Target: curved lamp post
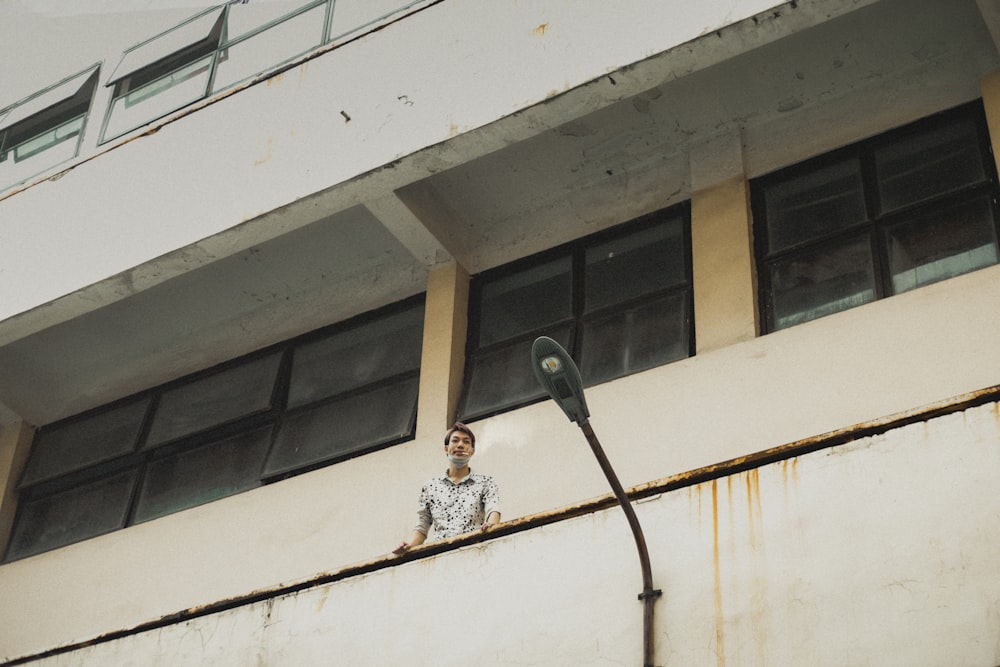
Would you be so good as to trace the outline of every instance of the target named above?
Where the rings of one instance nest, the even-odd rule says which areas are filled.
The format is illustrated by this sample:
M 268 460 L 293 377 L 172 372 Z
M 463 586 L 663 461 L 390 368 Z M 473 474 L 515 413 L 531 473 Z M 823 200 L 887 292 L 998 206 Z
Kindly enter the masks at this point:
M 649 557 L 643 533 L 633 508 L 599 442 L 589 422 L 589 411 L 586 404 L 580 372 L 570 356 L 557 342 L 543 335 L 534 341 L 531 354 L 535 376 L 550 396 L 570 419 L 581 428 L 593 452 L 625 514 L 632 531 L 638 551 L 643 581 L 643 590 L 638 597 L 644 603 L 643 618 L 643 643 L 644 667 L 653 667 L 653 605 L 662 592 L 653 587 Z

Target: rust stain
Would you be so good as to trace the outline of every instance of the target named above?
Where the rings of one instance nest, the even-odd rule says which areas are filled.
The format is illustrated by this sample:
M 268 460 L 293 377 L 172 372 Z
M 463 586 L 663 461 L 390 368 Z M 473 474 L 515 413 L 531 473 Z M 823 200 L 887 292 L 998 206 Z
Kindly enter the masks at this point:
M 721 571 L 719 541 L 718 493 L 717 480 L 712 480 L 711 484 L 712 492 L 713 524 L 713 551 L 714 573 L 714 596 L 716 621 L 716 650 L 717 664 L 721 667 L 725 666 L 725 658 L 723 625 L 724 621 L 722 591 L 721 586 Z
M 260 159 L 254 161 L 254 166 L 259 166 L 271 160 L 272 154 L 272 139 L 269 137 L 266 142 L 266 148 L 265 155 Z
M 531 34 L 534 36 L 544 36 L 544 35 L 549 25 L 547 22 L 538 25 L 533 29 Z
M 458 125 L 454 123 L 450 123 L 449 128 L 449 137 L 454 137 L 458 135 L 461 131 Z
M 327 600 L 329 593 L 329 588 L 327 588 L 322 596 L 321 596 L 316 608 L 316 613 L 321 612 Z
M 266 79 L 266 86 L 269 88 L 276 85 L 280 84 L 284 76 L 284 72 L 280 72 Z

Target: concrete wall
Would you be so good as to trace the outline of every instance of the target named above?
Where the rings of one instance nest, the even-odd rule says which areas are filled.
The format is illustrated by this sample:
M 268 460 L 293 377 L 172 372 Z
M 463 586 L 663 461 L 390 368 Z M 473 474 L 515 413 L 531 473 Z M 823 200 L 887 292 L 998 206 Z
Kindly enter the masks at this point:
M 1000 267 L 995 267 L 592 388 L 587 392 L 594 426 L 626 487 L 643 483 L 937 402 L 972 390 L 997 385 L 1000 351 L 994 343 L 1000 299 Z M 410 529 L 416 490 L 441 465 L 438 438 L 430 436 L 298 477 L 0 567 L 0 656 L 13 657 L 92 637 L 173 613 L 382 556 Z M 556 509 L 606 493 L 606 483 L 574 428 L 549 401 L 476 423 L 479 467 L 495 475 L 503 486 L 506 520 Z
M 0 246 L 0 266 L 18 281 L 0 281 L 0 322 L 217 234 L 415 152 L 483 126 L 610 72 L 779 4 L 774 0 L 699 3 L 678 14 L 674 5 L 653 0 L 632 0 L 607 13 L 604 1 L 531 3 L 479 1 L 443 2 L 188 115 L 150 135 L 120 145 L 50 181 L 42 182 L 1 200 L 5 240 Z M 363 187 L 298 220 L 287 216 L 278 224 L 260 225 L 240 235 L 133 276 L 128 283 L 101 294 L 105 303 L 374 196 Z M 123 14 L 119 42 L 123 47 L 138 41 Z M 86 66 L 90 61 L 70 66 L 69 73 Z M 117 50 L 104 62 L 116 63 Z M 95 307 L 92 300 L 74 309 Z M 23 55 L 18 61 L 33 66 Z
M 662 494 L 636 504 L 649 546 L 656 586 L 665 591 L 655 610 L 656 664 L 670 665 L 987 666 L 1000 664 L 1000 536 L 993 528 L 1000 519 L 1000 496 L 991 492 L 1000 474 L 1000 406 L 993 403 Z M 639 664 L 641 660 L 640 606 L 635 597 L 641 586 L 634 545 L 621 512 L 615 508 L 412 562 L 31 662 L 37 666 L 178 665 L 434 664 L 579 665 Z
M 649 18 L 639 23 L 569 3 L 446 3 L 212 105 L 68 172 L 0 200 L 0 276 L 0 321 L 250 219 L 267 220 L 242 237 L 218 241 L 219 253 L 311 221 L 308 216 L 256 217 L 391 160 L 546 98 L 555 79 L 569 86 L 774 3 L 703 3 L 679 20 L 660 3 L 634 3 Z M 1000 477 L 997 407 L 993 404 L 648 498 L 637 506 L 650 542 L 656 582 L 667 593 L 657 608 L 658 663 L 699 665 L 996 665 L 1000 660 L 1000 624 L 996 482 Z M 728 133 L 719 145 L 691 158 L 698 356 L 587 390 L 594 426 L 626 486 L 645 485 L 828 432 L 908 412 L 999 384 L 1000 266 L 987 269 L 762 337 L 757 337 L 741 141 Z M 640 653 L 637 561 L 621 512 L 609 509 L 427 558 L 36 661 L 44 665 L 310 664 L 335 658 L 343 664 L 427 663 L 636 664 Z M 464 337 L 465 271 L 453 263 L 430 272 L 428 321 L 417 440 L 412 442 L 0 567 L 0 662 L 150 623 L 171 614 L 380 560 L 410 530 L 418 485 L 441 468 L 439 427 L 453 413 Z M 478 464 L 502 483 L 506 522 L 548 513 L 606 494 L 606 483 L 576 430 L 550 402 L 477 422 Z M 213 258 L 210 244 L 143 274 L 119 296 Z M 15 430 L 0 432 L 1 487 L 12 490 Z M 522 59 L 493 70 L 481 42 L 516 35 L 503 49 Z M 373 195 L 362 182 L 326 201 L 325 213 Z M 996 78 L 984 84 L 988 115 L 997 127 Z M 385 88 L 374 87 L 359 61 L 386 69 Z M 175 175 L 167 181 L 142 174 L 151 161 Z M 556 9 L 575 29 L 564 34 L 549 20 Z M 438 647 L 467 631 L 470 636 L 445 656 Z M 94 197 L 111 183 L 125 183 L 119 197 Z M 342 101 L 356 106 L 349 125 L 338 119 Z M 324 145 L 345 151 L 343 162 L 323 158 Z M 801 146 L 784 146 L 774 157 L 803 156 Z M 403 92 L 422 104 L 397 109 Z M 231 122 L 235 116 L 255 126 L 249 134 Z M 839 124 L 815 140 L 835 142 Z M 401 52 L 387 53 L 380 39 L 392 39 Z M 599 39 L 617 31 L 630 39 Z M 203 136 L 218 138 L 206 151 Z

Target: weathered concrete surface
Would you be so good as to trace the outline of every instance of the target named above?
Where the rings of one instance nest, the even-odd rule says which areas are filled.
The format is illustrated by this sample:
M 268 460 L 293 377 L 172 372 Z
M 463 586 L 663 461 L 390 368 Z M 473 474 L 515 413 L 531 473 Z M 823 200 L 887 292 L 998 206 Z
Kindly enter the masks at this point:
M 991 492 L 1000 477 L 1000 406 L 992 403 L 647 499 L 636 505 L 650 548 L 656 585 L 665 591 L 656 608 L 656 664 L 701 666 L 866 665 L 918 667 L 995 665 L 1000 659 L 1000 533 L 1000 496 Z M 200 665 L 407 664 L 592 665 L 637 664 L 641 657 L 641 606 L 634 597 L 641 585 L 632 538 L 620 510 L 612 509 L 425 559 L 28 663 L 40 667 L 126 665 Z

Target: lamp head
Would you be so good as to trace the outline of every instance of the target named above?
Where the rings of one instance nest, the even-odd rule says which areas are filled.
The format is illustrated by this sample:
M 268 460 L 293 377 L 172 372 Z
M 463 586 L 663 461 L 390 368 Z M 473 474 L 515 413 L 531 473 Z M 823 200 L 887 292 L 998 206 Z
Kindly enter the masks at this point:
M 555 340 L 542 335 L 534 341 L 531 352 L 533 369 L 536 377 L 548 394 L 559 406 L 571 421 L 583 426 L 589 418 L 589 411 L 586 404 L 580 372 L 569 354 Z

